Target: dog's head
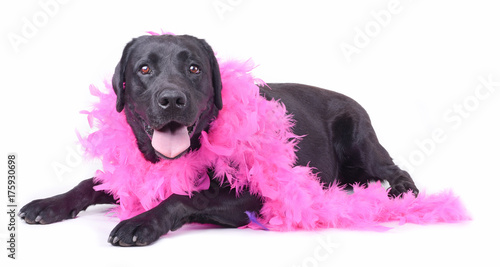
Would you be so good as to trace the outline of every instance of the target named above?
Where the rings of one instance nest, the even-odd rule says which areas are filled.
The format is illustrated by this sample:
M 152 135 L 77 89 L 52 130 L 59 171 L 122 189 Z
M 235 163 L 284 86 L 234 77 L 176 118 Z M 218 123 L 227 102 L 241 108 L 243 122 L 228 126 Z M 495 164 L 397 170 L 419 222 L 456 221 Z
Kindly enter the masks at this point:
M 221 91 L 222 87 L 220 73 L 217 61 L 211 48 L 205 41 L 189 36 L 159 35 L 161 36 L 142 36 L 131 41 L 125 47 L 120 61 L 117 66 L 111 83 L 117 96 L 116 108 L 118 112 L 125 110 L 126 117 L 136 137 L 139 148 L 146 159 L 152 162 L 158 162 L 161 158 L 172 159 L 180 157 L 187 151 L 199 148 L 199 138 L 202 131 L 208 130 L 209 124 L 217 115 L 222 106 Z

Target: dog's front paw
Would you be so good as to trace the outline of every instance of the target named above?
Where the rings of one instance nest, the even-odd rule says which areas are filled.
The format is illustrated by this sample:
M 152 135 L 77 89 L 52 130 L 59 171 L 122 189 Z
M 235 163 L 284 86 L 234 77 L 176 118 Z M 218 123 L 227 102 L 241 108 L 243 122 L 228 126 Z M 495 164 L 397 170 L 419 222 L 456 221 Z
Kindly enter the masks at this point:
M 159 239 L 162 235 L 166 234 L 169 230 L 165 223 L 160 220 L 163 220 L 150 211 L 148 211 L 132 218 L 121 222 L 112 230 L 108 239 L 108 242 L 116 246 L 143 246 L 148 245 Z
M 19 212 L 19 216 L 29 224 L 48 224 L 61 221 L 67 219 L 75 218 L 80 210 L 72 205 L 72 203 L 66 200 L 63 195 L 53 197 L 44 199 L 35 200 L 25 205 Z

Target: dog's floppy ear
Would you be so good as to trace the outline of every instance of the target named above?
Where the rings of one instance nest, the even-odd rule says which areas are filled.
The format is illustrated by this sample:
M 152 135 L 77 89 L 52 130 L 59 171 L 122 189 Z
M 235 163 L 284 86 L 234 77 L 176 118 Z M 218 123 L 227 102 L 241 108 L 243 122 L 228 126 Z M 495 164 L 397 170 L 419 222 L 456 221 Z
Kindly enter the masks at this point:
M 128 60 L 130 49 L 135 40 L 135 39 L 127 44 L 124 49 L 120 60 L 115 69 L 115 72 L 112 78 L 112 85 L 115 93 L 117 97 L 116 105 L 116 109 L 119 113 L 124 109 L 125 103 L 125 75 L 126 67 Z
M 200 40 L 203 46 L 207 53 L 208 53 L 211 67 L 212 75 L 212 83 L 214 90 L 214 102 L 216 107 L 220 110 L 221 110 L 223 106 L 221 93 L 222 89 L 222 84 L 220 71 L 218 63 L 214 53 L 212 49 L 205 40 Z

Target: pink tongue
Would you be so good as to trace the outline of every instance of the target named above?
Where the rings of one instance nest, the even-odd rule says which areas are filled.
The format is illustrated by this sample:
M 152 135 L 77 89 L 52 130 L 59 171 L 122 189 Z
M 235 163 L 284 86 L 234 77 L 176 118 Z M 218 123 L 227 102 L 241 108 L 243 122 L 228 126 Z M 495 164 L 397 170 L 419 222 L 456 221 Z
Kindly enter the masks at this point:
M 179 128 L 174 131 L 168 129 L 165 131 L 156 131 L 155 129 L 152 138 L 152 145 L 155 150 L 163 155 L 168 158 L 174 158 L 176 157 L 188 149 L 190 145 L 190 139 L 187 127 L 183 126 L 184 127 Z

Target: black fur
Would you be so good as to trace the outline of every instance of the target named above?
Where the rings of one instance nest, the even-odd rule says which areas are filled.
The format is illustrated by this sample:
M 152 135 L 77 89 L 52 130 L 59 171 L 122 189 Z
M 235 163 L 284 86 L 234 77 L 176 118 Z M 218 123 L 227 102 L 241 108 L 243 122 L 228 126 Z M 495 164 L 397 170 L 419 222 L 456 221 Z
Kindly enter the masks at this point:
M 200 132 L 208 130 L 211 121 L 216 118 L 223 105 L 221 97 L 222 84 L 218 65 L 212 49 L 205 41 L 189 36 L 164 36 L 141 36 L 127 44 L 116 68 L 112 83 L 117 96 L 116 108 L 118 112 L 124 111 L 136 137 L 138 146 L 146 159 L 154 163 L 164 159 L 151 145 L 150 131 L 168 127 L 191 126 L 192 132 L 190 150 L 198 149 Z M 417 195 L 418 190 L 408 173 L 396 166 L 387 152 L 379 143 L 367 113 L 357 102 L 341 94 L 310 86 L 295 84 L 267 84 L 271 88 L 261 87 L 261 94 L 268 99 L 278 99 L 284 103 L 296 122 L 294 133 L 305 136 L 299 144 L 297 165 L 308 165 L 315 169 L 322 182 L 327 186 L 335 182 L 347 186 L 354 183 L 364 183 L 374 180 L 387 180 L 391 188 L 389 194 L 394 197 L 410 190 Z M 259 212 L 262 206 L 261 200 L 245 191 L 238 196 L 226 186 L 212 181 L 209 189 L 196 193 L 192 197 L 173 195 L 151 210 L 118 224 L 107 239 L 111 244 L 122 246 L 147 245 L 157 240 L 160 236 L 191 222 L 208 223 L 230 227 L 238 227 L 249 223 L 246 211 Z M 21 208 L 20 217 L 30 224 L 47 224 L 75 217 L 81 211 L 94 204 L 115 203 L 113 197 L 103 192 L 97 192 L 92 189 L 96 182 L 89 178 L 67 193 L 50 198 L 34 201 Z M 199 73 L 189 71 L 193 65 L 200 69 Z M 176 106 L 169 106 L 169 102 L 175 102 Z M 206 170 L 212 178 L 211 170 Z

